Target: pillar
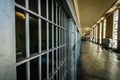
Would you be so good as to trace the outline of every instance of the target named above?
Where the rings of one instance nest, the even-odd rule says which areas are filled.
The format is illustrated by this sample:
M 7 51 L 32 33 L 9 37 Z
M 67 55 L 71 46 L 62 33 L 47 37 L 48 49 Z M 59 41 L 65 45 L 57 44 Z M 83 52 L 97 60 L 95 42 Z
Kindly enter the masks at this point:
M 15 14 L 14 10 L 15 12 L 14 5 L 14 0 L 0 0 L 0 80 L 16 80 L 16 60 L 15 56 L 16 58 L 15 42 Z

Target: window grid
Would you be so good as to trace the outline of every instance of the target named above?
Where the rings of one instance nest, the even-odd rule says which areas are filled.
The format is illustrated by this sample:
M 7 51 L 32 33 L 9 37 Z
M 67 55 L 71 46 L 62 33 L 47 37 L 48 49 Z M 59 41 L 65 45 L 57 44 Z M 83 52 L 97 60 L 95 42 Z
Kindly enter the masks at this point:
M 43 55 L 46 55 L 47 57 L 47 70 L 45 75 L 47 80 L 54 80 L 54 78 L 56 78 L 55 80 L 62 80 L 66 79 L 68 71 L 71 71 L 66 67 L 70 67 L 66 64 L 70 64 L 70 61 L 71 55 L 67 53 L 68 47 L 67 49 L 68 45 L 67 38 L 69 34 L 75 35 L 75 29 L 74 31 L 70 31 L 70 33 L 68 33 L 69 30 L 67 26 L 68 26 L 67 20 L 67 16 L 61 8 L 57 3 L 55 0 L 52 0 L 52 19 L 50 22 L 49 17 L 49 12 L 50 12 L 48 8 L 49 8 L 48 0 L 46 0 L 46 18 L 41 15 L 41 4 L 42 6 L 41 0 L 38 0 L 38 13 L 35 12 L 29 9 L 29 0 L 25 0 L 25 7 L 17 3 L 15 3 L 15 7 L 22 10 L 24 13 L 25 11 L 25 31 L 26 51 L 26 58 L 25 58 L 18 62 L 16 62 L 16 67 L 18 67 L 26 63 L 26 80 L 31 80 L 30 73 L 31 75 L 30 66 L 31 60 L 37 59 L 38 57 L 39 75 L 39 80 L 43 80 L 42 73 L 42 66 L 43 68 L 42 61 Z M 28 14 L 31 14 L 38 18 L 38 53 L 32 56 L 30 54 L 30 34 L 29 27 L 30 15 Z M 41 35 L 42 33 L 42 22 L 40 21 L 44 20 L 46 23 L 46 42 L 46 51 L 43 51 L 42 48 L 42 42 L 43 36 Z M 52 48 L 49 48 L 50 42 L 49 43 L 50 37 L 50 33 L 49 35 L 50 29 L 50 23 L 52 26 Z M 50 77 L 50 69 L 49 65 L 51 60 L 49 56 L 50 54 L 51 51 L 52 53 L 52 74 Z M 56 9 L 56 13 L 54 14 L 55 9 Z M 54 67 L 54 64 L 56 64 L 56 67 Z M 72 41 L 69 42 L 72 43 Z M 75 44 L 75 39 L 74 42 Z M 73 55 L 72 52 L 71 54 Z M 53 6 L 55 5 L 55 7 Z M 55 1 L 55 4 L 54 3 Z M 54 18 L 55 17 L 57 18 Z M 55 19 L 57 20 L 54 20 Z M 54 22 L 55 21 L 57 22 Z M 57 45 L 54 45 L 55 44 Z

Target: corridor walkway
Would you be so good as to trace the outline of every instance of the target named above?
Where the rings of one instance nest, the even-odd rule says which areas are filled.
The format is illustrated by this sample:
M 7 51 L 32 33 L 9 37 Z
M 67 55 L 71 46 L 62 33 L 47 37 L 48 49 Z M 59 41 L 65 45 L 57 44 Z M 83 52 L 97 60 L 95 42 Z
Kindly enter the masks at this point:
M 96 43 L 87 42 L 83 42 L 82 45 L 81 51 L 81 55 L 78 61 L 77 70 L 77 80 L 120 80 L 120 55 L 117 54 L 111 51 L 102 50 L 100 46 L 95 44 Z

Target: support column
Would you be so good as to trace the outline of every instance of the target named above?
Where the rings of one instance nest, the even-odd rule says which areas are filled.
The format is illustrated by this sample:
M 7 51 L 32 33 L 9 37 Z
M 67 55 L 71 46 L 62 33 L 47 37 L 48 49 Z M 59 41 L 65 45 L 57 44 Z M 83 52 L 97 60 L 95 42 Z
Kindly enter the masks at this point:
M 15 47 L 15 13 L 14 4 L 14 0 L 0 0 L 0 80 L 16 80 L 16 60 L 15 56 L 16 58 Z

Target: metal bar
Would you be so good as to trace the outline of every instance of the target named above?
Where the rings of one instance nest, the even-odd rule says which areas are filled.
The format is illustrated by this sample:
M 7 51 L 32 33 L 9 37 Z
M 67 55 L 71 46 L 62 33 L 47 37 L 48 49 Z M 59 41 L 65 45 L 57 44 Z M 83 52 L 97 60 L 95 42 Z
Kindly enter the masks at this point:
M 63 37 L 64 33 L 63 35 L 64 32 L 62 28 L 62 46 L 64 43 L 64 35 Z M 64 59 L 64 46 L 62 49 L 62 59 L 63 57 L 62 61 L 63 63 Z M 63 24 L 63 23 L 62 22 L 62 24 Z
M 61 16 L 60 11 L 61 13 L 61 8 L 59 6 L 59 23 L 58 21 L 59 26 L 61 26 L 60 21 L 61 23 L 60 19 L 61 20 L 60 14 Z
M 39 35 L 38 34 L 39 38 L 38 36 L 39 42 L 39 53 L 41 53 L 41 19 L 39 17 L 38 22 L 39 20 L 38 25 L 38 33 Z M 42 74 L 41 70 L 42 66 L 41 60 L 41 56 L 39 56 L 39 62 L 38 60 L 39 70 L 39 80 L 41 80 L 41 76 Z M 38 0 L 38 12 L 40 16 L 41 14 L 41 0 Z
M 49 11 L 48 8 L 49 8 L 48 0 L 46 0 L 46 16 L 48 16 L 45 18 L 41 16 L 41 0 L 38 0 L 38 12 L 39 14 L 35 13 L 29 10 L 28 8 L 28 6 L 27 6 L 27 9 L 17 4 L 16 2 L 15 5 L 17 5 L 17 7 L 18 7 L 24 10 L 24 11 L 26 11 L 27 13 L 26 13 L 26 16 L 28 16 L 27 20 L 28 19 L 28 21 L 26 20 L 26 24 L 27 24 L 27 26 L 29 27 L 29 24 L 28 24 L 29 23 L 29 13 L 30 13 L 38 17 L 38 21 L 40 21 L 38 22 L 39 24 L 38 24 L 38 30 L 39 30 L 38 33 L 39 34 L 39 38 L 38 38 L 39 40 L 38 40 L 39 41 L 39 44 L 38 44 L 39 45 L 39 53 L 41 53 L 41 54 L 39 54 L 38 53 L 35 56 L 30 57 L 30 52 L 29 51 L 31 50 L 29 49 L 30 45 L 28 43 L 31 43 L 29 42 L 29 33 L 28 32 L 29 32 L 29 29 L 26 28 L 27 31 L 26 33 L 28 33 L 28 34 L 25 35 L 28 35 L 28 36 L 26 36 L 27 38 L 26 38 L 26 41 L 27 43 L 26 43 L 26 46 L 28 46 L 28 47 L 26 47 L 26 52 L 28 52 L 26 53 L 28 55 L 26 56 L 27 58 L 25 58 L 26 59 L 20 62 L 16 63 L 16 66 L 18 66 L 24 63 L 27 63 L 26 69 L 27 68 L 27 77 L 28 79 L 27 80 L 30 80 L 30 60 L 36 59 L 35 58 L 39 58 L 39 80 L 41 80 L 41 75 L 42 73 L 41 73 L 41 68 L 42 66 L 41 66 L 42 64 L 41 64 L 41 57 L 42 57 L 42 55 L 44 55 L 47 54 L 47 80 L 53 79 L 52 78 L 56 74 L 56 79 L 57 79 L 57 76 L 60 76 L 60 74 L 62 74 L 61 76 L 63 77 L 61 79 L 66 79 L 64 78 L 64 74 L 65 74 L 64 67 L 65 67 L 65 64 L 67 60 L 67 57 L 64 56 L 66 55 L 66 51 L 65 50 L 66 50 L 66 38 L 65 38 L 66 36 L 64 36 L 64 33 L 65 33 L 65 35 L 66 35 L 65 31 L 67 31 L 67 29 L 65 28 L 66 26 L 65 26 L 65 22 L 64 21 L 65 21 L 65 19 L 64 20 L 65 16 L 64 16 L 63 11 L 61 12 L 61 10 L 57 3 L 56 3 L 56 23 L 54 23 L 54 2 L 53 2 L 54 0 L 52 0 L 52 21 L 49 20 Z M 47 31 L 46 32 L 47 33 L 46 39 L 47 38 L 47 41 L 46 42 L 47 42 L 47 51 L 44 52 L 41 51 L 41 45 L 42 43 L 41 43 L 41 19 L 45 20 L 47 25 L 46 27 L 47 27 Z M 52 24 L 52 49 L 49 50 L 49 23 L 51 23 Z M 52 77 L 49 77 L 49 52 L 51 52 L 52 51 L 52 63 L 53 63 L 52 65 L 52 72 L 53 74 L 52 74 Z M 54 65 L 53 65 L 54 64 L 54 50 L 56 50 L 56 69 L 58 69 L 56 71 L 54 71 Z M 54 27 L 56 27 L 56 48 L 54 48 L 54 37 L 55 37 L 54 35 Z M 63 60 L 62 63 L 59 62 L 59 66 L 58 66 L 58 54 L 61 54 L 60 52 L 62 51 L 62 56 L 61 57 L 59 56 L 59 59 L 61 58 Z M 60 67 L 62 71 L 59 72 L 59 73 L 61 73 L 58 75 L 58 70 L 60 70 Z M 59 32 L 59 42 L 58 42 L 58 32 Z M 25 1 L 28 3 L 27 5 L 28 5 L 29 3 L 28 3 L 28 0 Z M 59 18 L 58 18 L 58 12 L 59 12 Z M 58 22 L 58 19 L 59 19 L 59 22 Z M 59 49 L 59 52 L 58 52 L 58 49 Z M 61 47 L 62 49 L 60 49 Z M 64 72 L 62 72 L 63 70 Z M 64 52 L 64 55 L 63 52 Z M 59 11 L 58 10 L 59 9 Z M 60 34 L 60 33 L 62 33 Z M 58 45 L 60 45 L 58 46 Z M 64 51 L 63 50 L 64 50 Z M 28 53 L 28 54 L 27 53 Z M 60 61 L 60 60 L 59 60 Z M 63 73 L 63 74 L 62 74 Z
M 54 25 L 52 23 L 52 48 L 54 48 Z M 52 21 L 54 24 L 54 0 L 52 0 Z
M 64 44 L 66 44 L 66 31 L 63 33 L 65 33 L 64 38 L 65 39 Z M 65 59 L 66 57 L 66 52 L 67 54 L 66 49 L 67 46 L 65 46 L 64 50 L 65 48 Z
M 54 25 L 52 25 L 52 48 L 54 48 Z M 54 0 L 52 0 L 52 22 L 54 22 Z M 52 73 L 54 73 L 54 51 L 52 51 Z
M 58 80 L 58 70 L 56 74 L 56 79 L 54 80 Z
M 26 56 L 27 58 L 30 57 L 30 51 L 29 51 L 30 49 L 29 45 L 30 47 L 29 42 L 30 44 L 29 36 L 30 38 L 29 33 L 29 13 L 25 13 L 25 18 L 26 16 L 25 21 L 25 34 L 26 38 L 25 36 L 26 40 Z M 28 2 L 28 0 L 26 0 L 26 5 Z
M 63 10 L 61 10 L 61 25 L 63 29 Z
M 57 70 L 53 74 L 48 80 L 51 80 L 58 71 L 58 70 L 60 71 L 60 69 L 63 66 L 65 62 L 65 64 L 68 58 L 62 64 L 61 63 Z M 58 79 L 61 80 L 61 79 Z M 59 75 L 60 75 L 60 74 Z M 60 77 L 59 78 L 60 78 Z
M 64 58 L 63 53 L 64 55 L 64 47 L 62 47 L 61 50 L 61 62 L 63 63 Z M 61 25 L 63 29 L 63 11 L 63 10 L 61 10 Z M 61 31 L 61 45 L 63 45 L 63 30 L 62 28 Z M 63 72 L 62 71 L 62 73 L 63 73 Z
M 49 53 L 47 53 L 47 80 L 49 79 Z
M 45 20 L 45 21 L 50 23 L 56 26 L 56 27 L 60 27 L 65 30 L 67 29 L 63 28 L 59 25 L 47 19 L 42 16 L 41 16 L 38 14 L 30 10 L 29 10 L 22 6 L 16 3 L 15 2 L 15 6 L 21 9 L 22 9 L 27 12 L 36 16 L 37 17 L 42 19 Z
M 30 49 L 29 45 L 30 47 L 29 42 L 30 44 L 29 35 L 29 13 L 25 13 L 25 18 L 26 16 L 25 21 L 25 31 L 26 45 L 26 58 L 29 58 L 30 56 L 30 51 L 29 53 Z M 26 76 L 27 80 L 30 80 L 30 64 L 29 60 L 26 64 Z M 25 0 L 26 5 L 25 6 L 27 10 L 29 8 L 29 4 L 28 0 Z
M 56 24 L 58 24 L 58 7 L 59 7 L 57 3 L 56 5 Z M 58 27 L 56 27 L 56 47 L 58 47 Z M 56 49 L 56 68 L 58 68 L 58 49 Z
M 41 70 L 42 72 L 42 65 L 41 60 L 41 56 L 39 56 L 39 80 L 43 80 L 41 79 L 42 75 L 41 77 L 42 73 Z
M 60 48 L 64 46 L 66 46 L 66 44 L 64 45 L 62 45 L 56 48 L 52 49 L 49 50 L 45 52 L 41 52 L 41 54 L 38 54 L 34 56 L 27 58 L 22 61 L 16 63 L 16 66 L 18 66 L 27 62 L 34 59 L 39 57 L 52 51 Z
M 58 67 L 60 64 L 60 48 L 59 49 L 59 53 L 58 51 L 59 57 L 58 55 L 59 59 L 58 61 L 59 61 Z M 60 47 L 60 33 L 59 34 L 59 43 L 58 41 Z M 58 32 L 60 29 L 59 27 Z
M 65 28 L 65 13 L 63 11 L 63 28 Z
M 49 23 L 47 22 L 47 44 L 46 47 L 47 45 L 47 50 L 49 50 Z M 49 53 L 47 53 L 47 80 L 49 79 Z M 48 6 L 49 8 L 48 0 L 46 0 L 46 11 L 47 21 L 49 19 L 49 13 Z
M 62 76 L 60 75 L 62 75 L 61 71 L 61 67 L 60 66 L 59 75 L 59 80 L 62 80 Z
M 26 64 L 26 71 L 27 75 L 26 76 L 27 80 L 30 80 L 30 62 L 29 60 Z
M 41 53 L 41 39 L 42 41 L 41 33 L 42 35 L 41 30 L 41 19 L 39 17 L 38 22 L 38 34 L 39 38 L 38 36 L 39 44 L 39 53 Z M 38 4 L 39 8 L 38 6 L 39 10 L 39 15 L 41 15 L 41 8 L 40 4 L 41 6 L 41 2 L 42 1 L 38 0 Z
M 59 46 L 61 45 L 60 43 L 61 39 L 60 41 L 61 38 L 60 33 L 60 29 L 62 28 L 59 28 Z M 61 19 L 60 14 L 60 6 L 59 8 L 59 26 L 61 21 L 60 20 Z M 60 61 L 61 63 L 60 58 L 61 53 L 60 52 L 61 52 L 59 47 L 59 64 L 60 66 Z

